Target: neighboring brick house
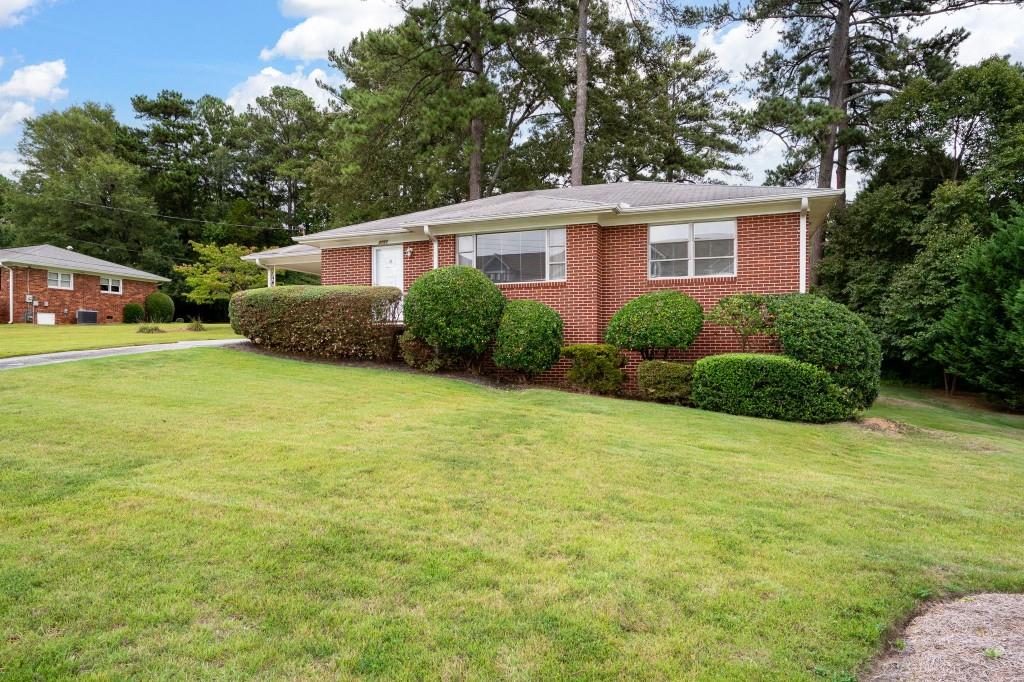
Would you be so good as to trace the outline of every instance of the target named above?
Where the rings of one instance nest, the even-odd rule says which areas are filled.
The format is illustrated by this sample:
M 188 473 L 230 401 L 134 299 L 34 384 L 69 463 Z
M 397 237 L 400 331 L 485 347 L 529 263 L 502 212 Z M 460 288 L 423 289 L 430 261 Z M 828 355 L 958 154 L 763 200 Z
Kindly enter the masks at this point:
M 566 343 L 600 342 L 611 316 L 628 300 L 648 291 L 673 289 L 690 294 L 708 310 L 724 295 L 741 292 L 778 293 L 807 291 L 808 236 L 819 228 L 842 190 L 630 182 L 512 193 L 297 237 L 298 245 L 248 256 L 268 270 L 268 283 L 273 283 L 275 269 L 319 268 L 322 284 L 375 284 L 399 286 L 404 290 L 427 269 L 460 263 L 480 268 L 510 297 L 538 300 L 552 306 L 564 318 Z M 737 339 L 725 330 L 708 325 L 684 358 L 739 349 Z
M 129 303 L 140 303 L 162 283 L 170 279 L 51 245 L 43 245 L 0 249 L 0 323 L 68 324 L 77 322 L 122 323 L 124 306 Z

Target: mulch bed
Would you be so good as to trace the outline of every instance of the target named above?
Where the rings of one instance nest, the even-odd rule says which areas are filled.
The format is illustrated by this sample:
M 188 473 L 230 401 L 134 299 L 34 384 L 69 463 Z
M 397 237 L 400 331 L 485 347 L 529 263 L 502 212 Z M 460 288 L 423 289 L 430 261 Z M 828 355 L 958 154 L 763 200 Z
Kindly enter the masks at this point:
M 911 620 L 890 651 L 877 660 L 861 679 L 867 682 L 956 682 L 967 681 L 990 682 L 1024 682 L 1024 594 L 979 594 L 948 602 L 936 603 Z

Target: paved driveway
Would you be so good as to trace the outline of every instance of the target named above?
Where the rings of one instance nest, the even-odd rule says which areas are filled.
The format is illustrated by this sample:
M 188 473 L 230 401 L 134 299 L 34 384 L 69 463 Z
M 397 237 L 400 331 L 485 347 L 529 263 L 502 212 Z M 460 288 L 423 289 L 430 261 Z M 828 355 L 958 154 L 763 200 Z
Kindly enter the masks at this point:
M 24 367 L 54 364 L 106 357 L 178 350 L 202 347 L 210 347 L 227 346 L 248 343 L 247 339 L 221 339 L 217 340 L 182 341 L 170 343 L 120 347 L 101 349 L 70 351 L 22 356 L 0 359 L 0 371 Z

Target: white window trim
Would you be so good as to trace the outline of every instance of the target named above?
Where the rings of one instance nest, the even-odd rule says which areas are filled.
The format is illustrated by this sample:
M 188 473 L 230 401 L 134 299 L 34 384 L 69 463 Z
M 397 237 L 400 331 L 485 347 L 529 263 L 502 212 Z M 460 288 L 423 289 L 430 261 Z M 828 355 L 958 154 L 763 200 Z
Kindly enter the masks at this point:
M 53 270 L 47 270 L 47 288 L 49 289 L 74 291 L 74 273 L 70 272 Z M 49 278 L 50 273 L 54 273 L 58 274 L 58 285 L 54 286 L 50 285 Z M 65 275 L 65 274 L 69 276 L 70 283 L 69 286 L 61 286 L 60 283 L 61 275 Z
M 567 281 L 569 260 L 568 253 L 568 232 L 565 226 L 552 226 L 554 227 L 534 228 L 522 230 L 511 230 L 500 232 L 479 233 L 484 235 L 507 234 L 512 234 L 520 232 L 530 232 L 543 231 L 545 238 L 545 279 L 524 280 L 512 282 L 496 282 L 496 286 L 513 286 L 527 284 L 541 284 L 551 282 L 559 283 Z M 550 272 L 551 263 L 550 258 L 550 234 L 551 230 L 562 230 L 565 234 L 565 242 L 563 247 L 565 251 L 564 260 L 565 276 L 558 278 L 552 278 Z M 480 234 L 456 234 L 455 253 L 455 260 L 458 265 L 461 254 L 458 243 L 461 238 L 468 237 L 472 239 L 473 247 L 470 267 L 477 268 L 477 238 Z
M 689 231 L 687 253 L 687 272 L 695 272 L 695 261 L 699 259 L 695 255 L 694 225 L 706 222 L 732 222 L 734 226 L 734 270 L 732 274 L 699 275 L 652 276 L 651 242 L 651 228 L 661 224 L 648 224 L 648 237 L 646 246 L 647 254 L 647 279 L 651 281 L 668 280 L 685 280 L 717 278 L 721 279 L 738 277 L 739 271 L 739 260 L 738 256 L 739 244 L 738 222 L 733 218 L 733 220 L 699 221 L 676 223 L 663 223 L 669 225 L 686 225 Z M 662 261 L 679 260 L 684 259 L 662 259 Z
M 123 295 L 123 278 L 106 277 L 100 276 L 99 280 L 100 292 L 101 294 L 116 295 Z M 102 287 L 103 286 L 102 282 L 103 278 L 108 280 L 108 288 L 115 280 L 118 284 L 118 291 L 109 291 L 111 290 L 104 291 Z

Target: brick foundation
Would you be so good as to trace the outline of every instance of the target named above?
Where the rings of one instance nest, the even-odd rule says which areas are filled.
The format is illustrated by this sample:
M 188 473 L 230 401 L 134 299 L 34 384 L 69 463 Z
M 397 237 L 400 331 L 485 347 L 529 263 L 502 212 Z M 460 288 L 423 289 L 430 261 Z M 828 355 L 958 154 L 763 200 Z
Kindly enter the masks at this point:
M 74 273 L 73 290 L 52 289 L 47 286 L 47 270 L 17 266 L 12 266 L 14 273 L 14 322 L 24 322 L 26 311 L 32 310 L 36 313 L 53 313 L 57 324 L 75 324 L 77 310 L 97 310 L 99 323 L 123 323 L 123 307 L 129 303 L 137 303 L 141 305 L 149 294 L 157 290 L 157 283 L 123 279 L 121 295 L 100 292 L 99 276 L 78 273 Z M 9 293 L 9 273 L 6 267 L 0 270 L 0 323 L 8 323 Z M 36 307 L 25 301 L 29 293 L 40 303 Z

